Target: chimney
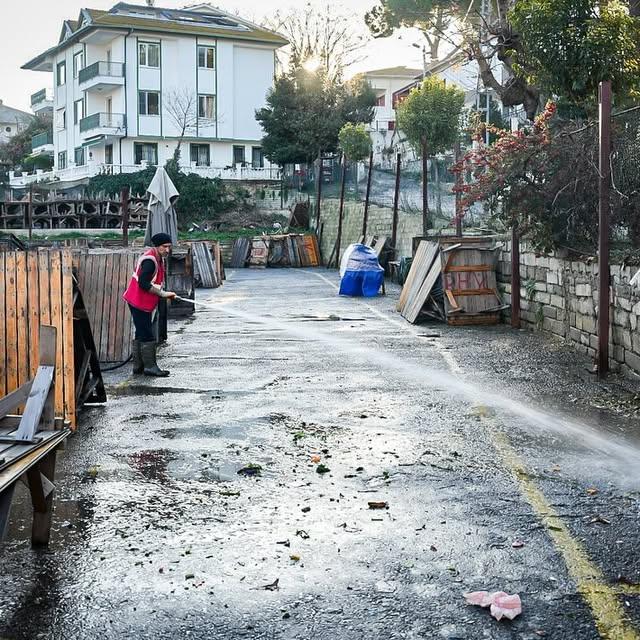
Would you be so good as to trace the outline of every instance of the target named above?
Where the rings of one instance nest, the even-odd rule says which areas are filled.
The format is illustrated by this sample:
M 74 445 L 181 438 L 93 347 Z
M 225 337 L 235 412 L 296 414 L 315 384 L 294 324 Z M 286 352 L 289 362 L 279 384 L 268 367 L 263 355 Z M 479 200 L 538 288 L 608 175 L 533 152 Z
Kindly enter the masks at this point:
M 155 0 L 146 0 L 146 2 L 149 7 L 153 7 L 154 5 Z

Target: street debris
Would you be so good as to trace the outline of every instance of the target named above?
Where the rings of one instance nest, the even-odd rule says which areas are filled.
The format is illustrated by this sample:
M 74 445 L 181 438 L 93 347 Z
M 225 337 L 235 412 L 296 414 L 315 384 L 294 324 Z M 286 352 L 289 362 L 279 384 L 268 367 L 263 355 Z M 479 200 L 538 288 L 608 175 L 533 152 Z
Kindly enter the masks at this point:
M 379 501 L 369 501 L 368 503 L 369 509 L 375 510 L 376 509 L 388 509 L 388 504 L 387 502 Z
M 525 543 L 521 540 L 516 540 L 512 543 L 512 547 L 517 549 L 525 546 Z
M 599 515 L 594 516 L 589 522 L 591 524 L 599 524 L 610 525 L 611 523 L 610 521 L 603 517 Z
M 312 455 L 311 458 L 310 457 L 312 463 L 316 464 L 320 463 L 321 459 L 321 456 L 319 455 Z
M 319 474 L 324 474 L 329 472 L 330 470 L 328 467 L 323 464 L 319 464 L 316 469 L 316 472 Z
M 512 620 L 522 613 L 522 606 L 519 594 L 510 595 L 501 591 L 497 592 L 477 591 L 463 594 L 467 603 L 474 606 L 479 606 L 485 608 L 490 606 L 490 613 L 496 620 L 500 621 L 503 617 Z
M 273 582 L 256 588 L 259 590 L 261 590 L 274 591 L 279 590 L 279 578 L 278 578 Z
M 304 530 L 297 530 L 296 532 L 296 536 L 298 536 L 305 540 L 310 538 L 310 535 Z
M 237 471 L 237 474 L 240 475 L 249 477 L 253 476 L 257 476 L 261 475 L 262 467 L 257 464 L 251 463 Z

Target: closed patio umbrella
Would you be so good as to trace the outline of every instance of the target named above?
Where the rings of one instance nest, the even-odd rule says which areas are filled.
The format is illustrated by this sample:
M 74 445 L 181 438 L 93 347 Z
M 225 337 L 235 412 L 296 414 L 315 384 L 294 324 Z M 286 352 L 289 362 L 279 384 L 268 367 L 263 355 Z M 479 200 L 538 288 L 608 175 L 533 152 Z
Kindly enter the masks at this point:
M 151 237 L 158 233 L 166 233 L 172 238 L 173 244 L 177 243 L 178 238 L 177 227 L 177 217 L 174 205 L 179 195 L 178 191 L 163 167 L 158 167 L 154 176 L 147 190 L 149 194 L 149 211 L 144 242 L 145 246 L 152 246 Z

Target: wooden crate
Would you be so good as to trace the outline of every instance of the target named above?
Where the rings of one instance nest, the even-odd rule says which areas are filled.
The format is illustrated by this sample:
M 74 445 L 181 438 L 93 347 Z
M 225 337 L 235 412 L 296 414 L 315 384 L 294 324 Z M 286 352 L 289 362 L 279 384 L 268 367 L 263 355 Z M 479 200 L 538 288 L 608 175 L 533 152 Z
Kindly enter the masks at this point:
M 496 277 L 496 250 L 483 247 L 480 243 L 467 244 L 465 238 L 465 243 L 452 245 L 442 250 L 441 255 L 445 309 L 448 323 L 454 325 L 486 325 L 497 324 L 500 319 L 499 311 L 505 307 L 498 295 Z
M 0 396 L 6 395 L 18 388 L 36 375 L 39 361 L 39 338 L 41 325 L 51 325 L 56 328 L 55 413 L 76 425 L 76 390 L 75 379 L 73 310 L 74 302 L 71 252 L 65 250 L 14 252 L 0 252 L 0 318 L 5 319 L 0 324 Z

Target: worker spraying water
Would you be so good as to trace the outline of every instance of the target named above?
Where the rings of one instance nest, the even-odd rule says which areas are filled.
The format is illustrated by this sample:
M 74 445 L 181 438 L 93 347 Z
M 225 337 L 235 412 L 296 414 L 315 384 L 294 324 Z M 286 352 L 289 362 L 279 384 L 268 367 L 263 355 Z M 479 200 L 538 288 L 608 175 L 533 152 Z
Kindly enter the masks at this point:
M 135 336 L 132 347 L 133 359 L 133 373 L 159 377 L 165 377 L 169 375 L 169 371 L 160 369 L 157 364 L 157 342 L 153 327 L 153 321 L 160 298 L 173 299 L 177 297 L 174 292 L 163 290 L 165 274 L 163 263 L 163 259 L 168 256 L 172 245 L 171 237 L 165 233 L 157 233 L 151 239 L 153 246 L 142 255 L 138 261 L 128 286 L 123 296 L 130 309 L 135 329 Z

